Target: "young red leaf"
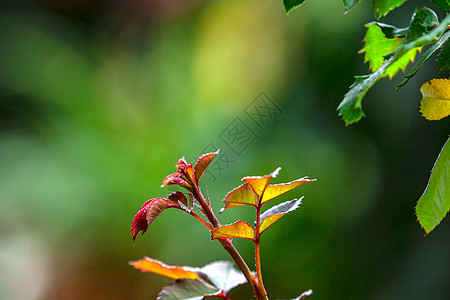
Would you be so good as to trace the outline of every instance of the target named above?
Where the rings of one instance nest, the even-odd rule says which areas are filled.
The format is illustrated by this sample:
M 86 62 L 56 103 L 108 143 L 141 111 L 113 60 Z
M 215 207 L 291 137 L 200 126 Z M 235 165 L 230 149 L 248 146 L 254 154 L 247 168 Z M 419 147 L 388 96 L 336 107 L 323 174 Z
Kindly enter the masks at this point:
M 197 183 L 200 179 L 203 174 L 210 164 L 214 157 L 218 154 L 220 150 L 215 151 L 217 152 L 212 153 L 208 153 L 201 156 L 197 161 L 194 167 L 194 177 Z
M 168 197 L 168 201 L 169 200 L 175 204 L 178 204 L 180 201 L 184 206 L 188 206 L 188 201 L 186 197 L 182 192 L 179 191 L 171 193 Z
M 257 197 L 255 193 L 251 187 L 249 183 L 245 183 L 229 192 L 225 197 L 223 201 L 225 203 L 225 207 L 221 209 L 221 212 L 226 209 L 232 207 L 234 207 L 244 205 L 249 205 L 256 206 L 257 204 Z
M 164 198 L 154 198 L 145 202 L 133 219 L 131 226 L 131 232 L 133 239 L 133 244 L 136 237 L 142 230 L 142 235 L 147 231 L 148 227 L 161 212 L 169 206 L 169 204 L 173 204 L 170 201 Z
M 261 223 L 259 230 L 260 234 L 261 234 L 283 216 L 288 213 L 297 209 L 300 205 L 303 198 L 302 196 L 302 198 L 289 201 L 282 203 L 271 208 L 266 211 L 261 215 L 261 219 L 260 223 Z
M 238 238 L 242 238 L 249 239 L 253 240 L 255 233 L 253 228 L 247 223 L 243 221 L 239 220 L 234 223 L 226 225 L 220 226 L 214 229 L 211 236 L 211 239 L 217 239 Z
M 294 181 L 286 183 L 270 185 L 267 186 L 264 192 L 263 196 L 261 200 L 261 204 L 262 204 L 287 192 L 305 183 L 308 183 L 316 181 L 316 179 L 308 179 L 307 177 L 303 177 Z
M 148 257 L 144 257 L 143 259 L 129 262 L 133 267 L 144 272 L 150 272 L 158 274 L 175 280 L 182 279 L 198 279 L 201 277 L 193 270 L 197 270 L 195 268 L 174 266 L 170 266 L 165 264 L 158 260 L 152 259 Z
M 246 177 L 242 178 L 242 181 L 244 181 L 248 182 L 256 193 L 260 196 L 261 196 L 266 187 L 272 179 L 276 177 L 281 168 L 279 167 L 269 175 L 262 176 L 258 176 Z

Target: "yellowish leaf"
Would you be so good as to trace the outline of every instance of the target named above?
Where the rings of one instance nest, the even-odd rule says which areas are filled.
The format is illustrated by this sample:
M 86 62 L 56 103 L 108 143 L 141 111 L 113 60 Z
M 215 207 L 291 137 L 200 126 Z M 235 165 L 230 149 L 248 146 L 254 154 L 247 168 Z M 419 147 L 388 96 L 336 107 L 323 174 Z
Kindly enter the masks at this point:
M 188 267 L 170 266 L 167 265 L 158 260 L 152 259 L 148 257 L 144 257 L 143 259 L 136 261 L 129 262 L 133 267 L 144 272 L 150 272 L 158 274 L 175 280 L 182 279 L 200 279 L 199 275 L 195 272 L 188 270 Z
M 421 101 L 421 106 L 420 110 L 422 114 L 426 119 L 431 120 L 439 120 L 450 115 L 450 80 L 446 79 L 432 79 L 422 85 L 420 91 L 423 97 Z
M 305 183 L 307 183 L 315 181 L 316 179 L 311 180 L 306 177 L 304 177 L 294 181 L 286 183 L 270 185 L 267 186 L 262 197 L 261 203 L 263 204 L 268 201 L 281 195 Z
M 220 226 L 215 229 L 212 233 L 211 239 L 216 239 L 239 238 L 251 239 L 253 241 L 255 233 L 254 229 L 247 223 L 243 221 L 239 220 L 232 224 Z
M 278 173 L 281 168 L 279 167 L 269 175 L 261 176 L 256 176 L 246 177 L 242 178 L 242 181 L 248 182 L 256 193 L 260 196 L 262 194 L 266 187 L 272 179 L 276 177 Z

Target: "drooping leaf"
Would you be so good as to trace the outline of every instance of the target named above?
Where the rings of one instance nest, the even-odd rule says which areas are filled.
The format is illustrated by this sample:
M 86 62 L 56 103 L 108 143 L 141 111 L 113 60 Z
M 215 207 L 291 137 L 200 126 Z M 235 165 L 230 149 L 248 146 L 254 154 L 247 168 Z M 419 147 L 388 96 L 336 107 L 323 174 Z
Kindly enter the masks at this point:
M 291 182 L 285 183 L 280 184 L 268 185 L 265 190 L 261 200 L 261 204 L 263 204 L 270 200 L 275 198 L 303 184 L 313 182 L 317 180 L 315 179 L 308 179 L 307 177 L 303 177 L 303 178 L 298 179 Z
M 244 275 L 240 271 L 236 269 L 230 261 L 216 261 L 205 266 L 200 269 L 201 273 L 207 276 L 208 281 L 212 283 L 216 287 L 222 291 L 228 292 L 234 288 L 239 285 L 245 284 L 247 281 Z
M 254 239 L 255 233 L 254 229 L 247 223 L 243 221 L 239 220 L 231 224 L 223 225 L 218 227 L 213 230 L 211 237 L 211 239 L 220 239 L 235 238 Z
M 256 176 L 246 177 L 242 178 L 242 181 L 248 182 L 256 193 L 260 196 L 261 196 L 266 187 L 272 179 L 276 177 L 278 173 L 281 169 L 279 166 L 276 170 L 269 174 L 264 176 Z
M 373 6 L 374 14 L 377 19 L 381 18 L 383 16 L 387 15 L 387 13 L 403 4 L 406 0 L 374 0 L 373 2 Z
M 450 0 L 431 0 L 431 1 L 436 7 L 446 10 L 450 10 Z
M 171 204 L 168 199 L 160 198 L 154 198 L 145 202 L 133 219 L 131 226 L 131 232 L 133 239 L 133 243 L 137 235 L 142 231 L 143 235 L 147 230 L 149 225 L 155 220 L 157 216 Z
M 361 1 L 359 0 L 343 0 L 344 2 L 344 7 L 346 12 L 347 12 L 359 2 Z
M 421 225 L 427 234 L 433 230 L 442 220 L 448 212 L 450 208 L 450 138 L 448 138 L 439 155 L 433 167 L 429 181 L 424 193 L 420 198 L 416 207 L 416 214 Z
M 428 33 L 430 29 L 439 23 L 439 20 L 435 12 L 428 8 L 416 8 L 416 9 L 412 17 L 407 35 L 405 39 L 405 43 L 407 43 L 417 39 L 422 36 Z
M 182 279 L 168 286 L 164 287 L 157 297 L 157 300 L 202 300 L 207 295 L 213 295 L 221 292 L 211 284 L 203 280 L 196 280 Z
M 386 60 L 384 56 L 396 50 L 403 42 L 404 38 L 387 38 L 378 23 L 369 23 L 365 25 L 367 29 L 364 41 L 365 42 L 364 46 L 360 51 L 360 53 L 364 53 L 364 62 L 369 62 L 369 67 L 372 72 L 374 72 L 378 70 Z M 400 70 L 404 71 L 410 62 L 414 61 L 417 52 L 420 48 L 414 48 L 397 60 L 396 62 L 392 63 L 380 77 L 381 78 L 388 76 L 391 78 L 397 74 Z
M 172 202 L 178 204 L 176 203 L 181 203 L 185 206 L 189 205 L 188 204 L 188 201 L 186 197 L 182 192 L 178 191 L 176 192 L 172 192 L 174 193 L 169 194 L 168 199 Z
M 431 120 L 439 120 L 450 115 L 450 79 L 433 79 L 423 84 L 420 90 L 423 97 L 421 101 L 421 110 L 422 114 L 426 119 Z
M 255 193 L 251 187 L 249 183 L 246 182 L 246 183 L 234 189 L 228 193 L 225 197 L 223 201 L 225 203 L 225 207 L 220 211 L 222 212 L 226 209 L 232 207 L 234 207 L 244 205 L 249 205 L 256 206 L 257 204 L 257 197 Z
M 415 40 L 405 44 L 403 43 L 390 57 L 377 71 L 369 75 L 359 76 L 355 76 L 356 80 L 350 88 L 349 92 L 345 96 L 345 97 L 338 107 L 339 113 L 342 117 L 347 125 L 357 122 L 364 116 L 361 103 L 363 98 L 367 92 L 385 72 L 388 67 L 412 49 L 436 42 L 440 39 L 450 23 L 450 15 L 447 15 L 438 26 L 437 26 L 428 33 Z
M 442 37 L 446 36 L 445 43 L 442 47 L 443 47 L 442 51 L 438 54 L 437 59 L 437 65 L 439 69 L 444 70 L 450 70 L 450 42 L 448 42 L 448 37 L 450 37 L 450 31 L 449 31 Z
M 203 174 L 210 164 L 214 157 L 218 154 L 220 150 L 215 151 L 217 152 L 212 153 L 208 153 L 201 156 L 197 161 L 194 167 L 194 175 L 196 182 L 198 182 Z
M 414 76 L 420 68 L 437 50 L 441 48 L 444 43 L 449 39 L 450 35 L 450 31 L 448 31 L 434 44 L 423 54 L 414 66 L 410 71 L 405 77 L 403 81 L 397 86 L 397 90 L 408 82 L 408 80 Z M 444 63 L 450 64 L 450 53 L 448 53 L 447 57 L 443 59 L 442 63 L 446 64 Z M 439 57 L 442 52 L 446 49 L 444 47 L 444 49 L 438 56 L 438 64 L 437 62 L 438 67 L 443 68 L 443 65 L 440 64 Z M 448 52 L 450 52 L 450 47 L 446 47 L 449 48 Z
M 305 0 L 283 0 L 284 8 L 285 6 L 286 13 L 288 13 L 299 6 L 305 2 Z
M 310 288 L 310 290 L 304 292 L 299 296 L 293 299 L 288 299 L 291 300 L 301 300 L 313 294 L 313 292 Z
M 158 274 L 175 280 L 182 279 L 199 279 L 200 277 L 195 271 L 194 272 L 195 268 L 188 267 L 170 266 L 165 264 L 158 260 L 153 259 L 148 257 L 143 257 L 145 258 L 135 261 L 128 262 L 133 267 L 143 272 L 149 272 Z
M 288 213 L 297 209 L 300 205 L 303 198 L 302 196 L 302 198 L 289 201 L 280 204 L 272 207 L 264 212 L 261 216 L 260 223 L 261 221 L 260 230 L 260 234 L 262 233 L 268 228 L 272 225 L 283 216 Z

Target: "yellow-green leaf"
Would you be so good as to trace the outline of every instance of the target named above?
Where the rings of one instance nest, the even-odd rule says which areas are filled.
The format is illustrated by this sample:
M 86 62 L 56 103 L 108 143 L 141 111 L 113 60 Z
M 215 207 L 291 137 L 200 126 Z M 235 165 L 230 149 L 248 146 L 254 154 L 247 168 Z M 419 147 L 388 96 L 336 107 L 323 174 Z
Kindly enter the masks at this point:
M 237 238 L 254 239 L 255 233 L 254 229 L 247 223 L 243 221 L 239 220 L 234 223 L 217 227 L 212 233 L 211 239 L 218 239 Z
M 257 204 L 257 197 L 255 193 L 251 187 L 249 183 L 245 183 L 229 192 L 225 197 L 223 201 L 225 203 L 225 207 L 221 210 L 221 212 L 224 210 L 228 208 L 233 207 L 244 205 L 249 205 L 256 206 Z
M 261 196 L 266 187 L 272 179 L 276 177 L 278 173 L 281 169 L 279 166 L 277 169 L 270 174 L 263 176 L 256 176 L 246 177 L 242 178 L 242 181 L 248 182 L 256 193 L 260 196 Z
M 200 279 L 199 275 L 195 272 L 189 270 L 189 267 L 170 266 L 165 264 L 158 260 L 152 259 L 148 257 L 143 257 L 145 258 L 135 261 L 129 262 L 133 267 L 144 272 L 150 272 L 158 274 L 175 280 L 182 279 Z
M 316 181 L 316 178 L 311 180 L 306 177 L 304 177 L 294 181 L 286 183 L 270 185 L 267 186 L 262 197 L 261 204 L 263 204 L 268 201 L 281 195 L 303 184 L 311 182 Z
M 364 53 L 364 62 L 369 62 L 369 69 L 373 72 L 377 71 L 386 60 L 384 56 L 389 54 L 396 50 L 403 42 L 404 38 L 387 38 L 378 24 L 374 22 L 365 25 L 367 29 L 364 41 L 364 46 L 360 51 L 360 53 Z M 406 53 L 394 63 L 390 65 L 380 77 L 381 78 L 388 76 L 390 78 L 396 75 L 400 70 L 404 71 L 410 62 L 414 61 L 417 53 L 421 48 L 414 48 Z
M 423 84 L 420 90 L 423 97 L 421 101 L 421 108 L 420 110 L 425 118 L 429 120 L 439 120 L 446 117 L 450 114 L 450 80 L 446 79 L 433 79 Z

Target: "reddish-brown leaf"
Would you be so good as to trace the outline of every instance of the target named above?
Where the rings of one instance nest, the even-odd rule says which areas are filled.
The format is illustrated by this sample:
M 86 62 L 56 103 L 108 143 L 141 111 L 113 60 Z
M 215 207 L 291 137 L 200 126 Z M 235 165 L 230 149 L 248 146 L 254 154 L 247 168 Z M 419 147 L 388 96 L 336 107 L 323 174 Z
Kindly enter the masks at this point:
M 261 200 L 261 204 L 262 204 L 287 192 L 303 184 L 311 182 L 316 181 L 316 179 L 308 179 L 307 177 L 303 177 L 294 181 L 286 183 L 270 185 L 267 186 L 265 190 Z
M 257 204 L 257 196 L 251 187 L 249 183 L 245 183 L 229 192 L 225 197 L 223 201 L 225 203 L 225 207 L 221 210 L 221 212 L 226 209 L 232 207 L 234 207 L 244 205 L 249 205 L 256 206 Z
M 275 171 L 270 174 L 263 176 L 258 176 L 246 177 L 242 178 L 242 181 L 244 181 L 248 182 L 256 193 L 260 196 L 261 196 L 264 191 L 266 187 L 272 179 L 276 177 L 281 168 L 278 167 Z
M 188 201 L 186 197 L 182 192 L 179 191 L 171 193 L 168 197 L 168 201 L 169 200 L 175 204 L 179 204 L 177 203 L 180 202 L 185 206 L 189 205 L 188 204 Z
M 129 262 L 133 267 L 144 272 L 150 272 L 158 274 L 175 280 L 182 279 L 200 279 L 199 275 L 196 272 L 189 270 L 194 268 L 187 267 L 171 266 L 165 264 L 158 260 L 152 259 L 148 257 L 144 257 L 143 259 Z
M 142 235 L 147 231 L 148 227 L 161 212 L 168 207 L 169 203 L 167 199 L 161 198 L 154 198 L 145 202 L 139 211 L 133 219 L 131 226 L 131 232 L 133 239 L 133 243 L 137 235 L 142 231 Z
M 211 239 L 216 239 L 239 238 L 249 239 L 253 240 L 255 235 L 254 229 L 247 223 L 243 221 L 239 220 L 234 223 L 217 227 L 212 233 Z
M 197 184 L 203 174 L 210 164 L 214 157 L 218 154 L 220 150 L 215 151 L 217 152 L 212 153 L 208 153 L 201 156 L 197 161 L 194 167 L 194 176 Z

